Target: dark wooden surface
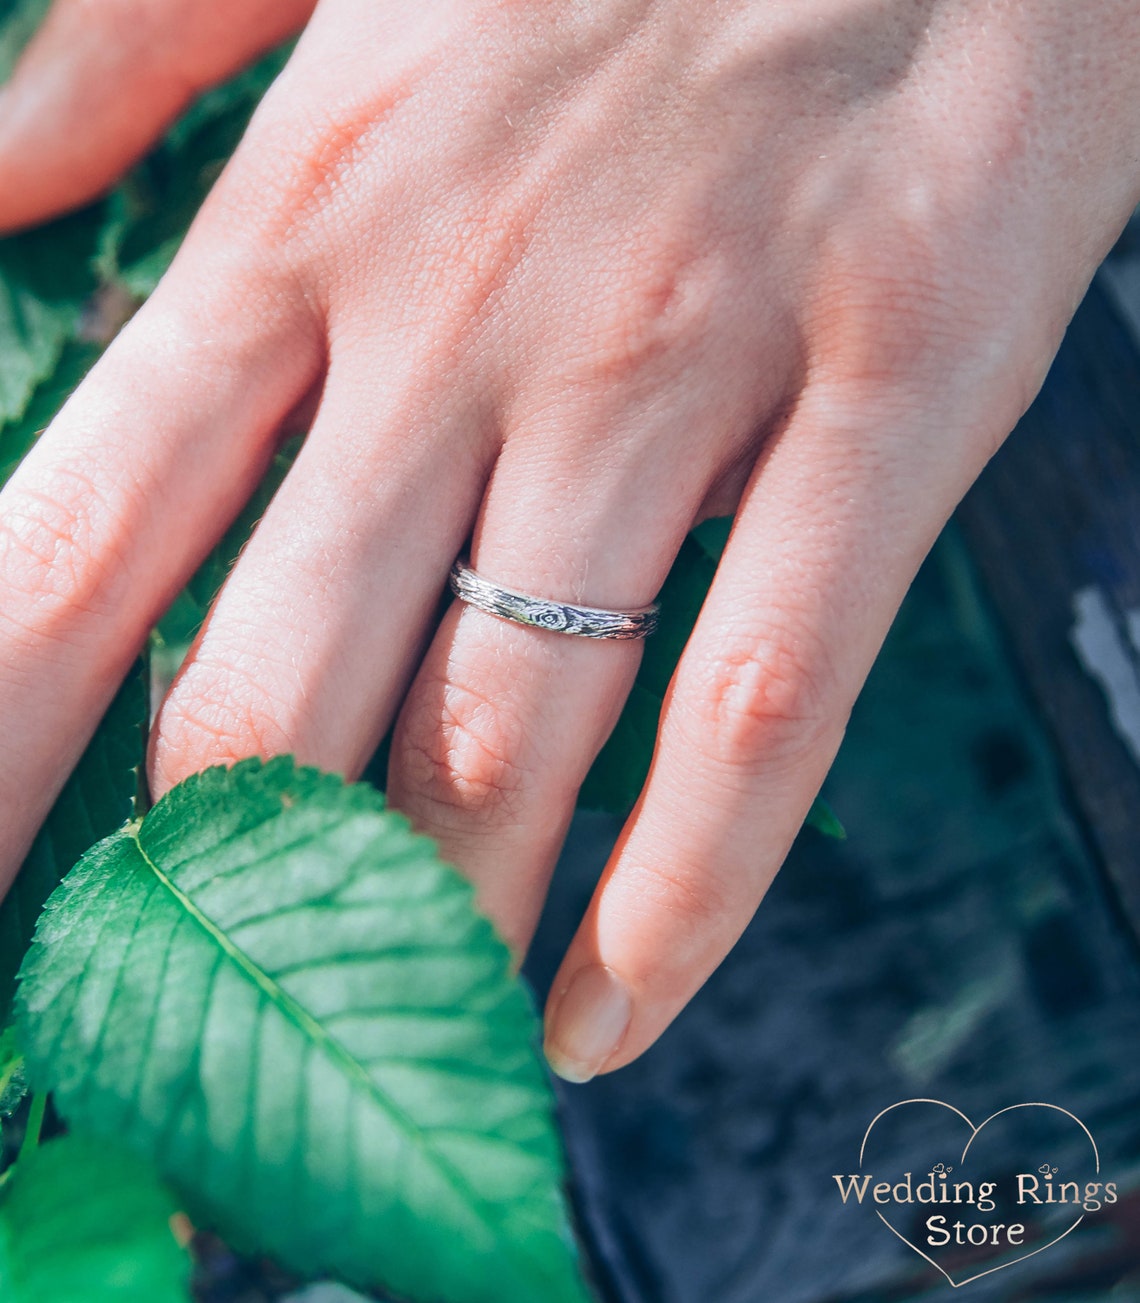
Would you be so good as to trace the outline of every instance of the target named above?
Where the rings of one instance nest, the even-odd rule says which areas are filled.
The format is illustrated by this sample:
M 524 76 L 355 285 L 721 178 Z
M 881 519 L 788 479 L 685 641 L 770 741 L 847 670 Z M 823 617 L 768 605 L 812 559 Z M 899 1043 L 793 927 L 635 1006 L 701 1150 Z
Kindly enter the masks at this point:
M 958 515 L 1012 651 L 1047 728 L 1089 838 L 1134 933 L 1140 939 L 1140 760 L 1112 718 L 1109 698 L 1073 648 L 1079 594 L 1091 595 L 1110 614 L 1116 654 L 1128 656 L 1140 692 L 1140 657 L 1129 636 L 1129 615 L 1140 615 L 1140 348 L 1103 287 L 1095 283 L 1075 318 L 1040 396 L 961 506 Z

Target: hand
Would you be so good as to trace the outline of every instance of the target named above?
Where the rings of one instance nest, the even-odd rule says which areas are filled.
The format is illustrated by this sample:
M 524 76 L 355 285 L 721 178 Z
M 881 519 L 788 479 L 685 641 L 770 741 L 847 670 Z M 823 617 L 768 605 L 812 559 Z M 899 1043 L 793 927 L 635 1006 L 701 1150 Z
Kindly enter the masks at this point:
M 287 69 L 271 90 L 168 274 L 24 463 L 0 499 L 0 797 L 3 863 L 12 871 L 44 812 L 25 793 L 56 790 L 148 629 L 257 483 L 286 415 L 314 392 L 320 407 L 295 466 L 228 582 L 157 718 L 149 770 L 155 794 L 202 765 L 286 750 L 325 768 L 357 773 L 395 716 L 390 795 L 468 874 L 511 945 L 526 948 L 579 785 L 633 682 L 639 646 L 533 632 L 455 604 L 425 647 L 450 564 L 473 531 L 472 564 L 488 577 L 527 592 L 612 608 L 647 604 L 694 520 L 738 509 L 730 546 L 667 699 L 652 775 L 556 978 L 547 1011 L 549 1058 L 571 1080 L 628 1063 L 659 1035 L 733 944 L 770 883 L 838 747 L 849 710 L 909 582 L 948 514 L 1033 396 L 1092 272 L 1140 196 L 1140 10 L 1128 1 L 1026 0 L 826 0 L 419 4 L 321 0 Z M 309 5 L 294 0 L 61 0 L 0 102 L 0 224 L 15 228 L 90 197 L 138 154 L 192 93 L 304 22 Z

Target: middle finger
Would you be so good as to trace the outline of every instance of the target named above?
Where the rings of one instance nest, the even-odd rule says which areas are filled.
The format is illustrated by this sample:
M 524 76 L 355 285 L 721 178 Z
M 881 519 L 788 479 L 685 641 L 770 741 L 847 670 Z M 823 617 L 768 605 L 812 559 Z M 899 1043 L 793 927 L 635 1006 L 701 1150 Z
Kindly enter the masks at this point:
M 470 530 L 493 451 L 493 425 L 461 382 L 423 387 L 413 366 L 402 380 L 380 346 L 370 347 L 355 335 L 334 351 L 315 423 L 300 454 L 231 573 L 159 712 L 152 741 L 151 776 L 156 795 L 206 764 L 230 763 L 248 754 L 294 753 L 301 762 L 352 775 L 359 773 L 391 721 L 433 618 L 451 560 Z

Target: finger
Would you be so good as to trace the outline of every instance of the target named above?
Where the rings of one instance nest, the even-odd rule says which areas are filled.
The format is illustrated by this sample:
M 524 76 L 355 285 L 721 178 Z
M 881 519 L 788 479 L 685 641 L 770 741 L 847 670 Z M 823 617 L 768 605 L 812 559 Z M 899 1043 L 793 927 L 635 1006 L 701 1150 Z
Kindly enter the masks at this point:
M 522 953 L 536 924 L 548 880 L 585 774 L 617 718 L 640 661 L 640 642 L 588 639 L 516 625 L 458 602 L 450 609 L 424 661 L 398 719 L 390 759 L 389 796 L 475 884 L 480 905 L 516 952 Z M 491 482 L 472 550 L 472 566 L 489 579 L 527 594 L 611 609 L 639 608 L 653 599 L 693 517 L 711 474 L 693 457 L 691 481 L 677 486 L 668 472 L 672 448 L 693 416 L 688 405 L 607 413 L 561 401 L 547 417 L 530 419 L 524 435 L 508 438 Z M 591 437 L 594 422 L 604 427 L 606 438 Z
M 920 427 L 918 404 L 896 399 L 854 402 L 820 385 L 807 395 L 788 428 L 768 450 L 751 481 L 723 561 L 667 697 L 651 775 L 552 985 L 546 1012 L 546 1053 L 553 1068 L 568 1080 L 581 1081 L 631 1061 L 653 1042 L 733 946 L 777 871 L 839 746 L 849 711 L 908 584 L 950 510 L 984 460 L 984 450 L 963 458 L 961 441 Z
M 312 383 L 320 357 L 316 340 L 282 309 L 277 288 L 233 271 L 223 253 L 213 258 L 201 250 L 192 265 L 177 263 L 154 298 L 132 320 L 0 493 L 0 810 L 0 875 L 8 879 L 153 623 L 253 489 L 272 451 L 277 424 Z
M 197 93 L 222 80 L 300 28 L 311 12 L 314 0 L 243 0 L 236 4 L 204 0 L 56 0 L 9 82 L 0 91 L 0 230 L 13 230 L 81 205 L 101 193 L 144 152 Z
M 450 564 L 471 529 L 495 447 L 493 425 L 460 383 L 423 388 L 414 369 L 402 385 L 391 368 L 374 365 L 368 348 L 355 341 L 349 377 L 342 377 L 334 359 L 322 404 L 305 446 L 231 574 L 158 713 L 151 743 L 149 772 L 155 795 L 206 765 L 289 752 L 304 762 L 353 776 L 359 773 L 389 725 L 438 609 Z

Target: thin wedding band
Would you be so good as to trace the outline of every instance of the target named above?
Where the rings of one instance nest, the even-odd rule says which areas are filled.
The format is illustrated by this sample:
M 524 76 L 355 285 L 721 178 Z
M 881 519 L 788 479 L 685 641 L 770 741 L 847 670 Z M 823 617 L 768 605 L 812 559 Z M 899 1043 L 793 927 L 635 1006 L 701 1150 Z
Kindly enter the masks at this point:
M 478 574 L 461 559 L 455 562 L 449 577 L 450 590 L 461 600 L 487 613 L 524 626 L 591 638 L 634 639 L 646 637 L 656 628 L 659 612 L 658 604 L 627 611 L 611 610 L 558 602 L 528 595 L 497 584 Z

